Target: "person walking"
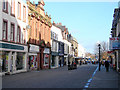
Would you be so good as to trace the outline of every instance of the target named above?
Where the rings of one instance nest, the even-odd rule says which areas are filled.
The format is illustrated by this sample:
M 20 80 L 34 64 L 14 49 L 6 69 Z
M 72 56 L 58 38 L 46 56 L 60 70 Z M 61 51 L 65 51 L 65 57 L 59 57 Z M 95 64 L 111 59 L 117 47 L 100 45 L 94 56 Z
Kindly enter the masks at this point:
M 109 62 L 106 60 L 105 62 L 106 72 L 110 71 L 109 70 Z

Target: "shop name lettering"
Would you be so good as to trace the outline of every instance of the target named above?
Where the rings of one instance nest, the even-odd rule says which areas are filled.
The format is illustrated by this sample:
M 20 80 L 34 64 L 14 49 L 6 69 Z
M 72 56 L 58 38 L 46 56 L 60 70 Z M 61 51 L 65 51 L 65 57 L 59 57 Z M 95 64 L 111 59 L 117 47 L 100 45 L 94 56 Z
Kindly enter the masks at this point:
M 13 49 L 20 50 L 24 50 L 24 47 L 22 46 L 14 45 L 2 43 L 0 43 L 0 47 L 2 48 Z
M 39 51 L 39 47 L 31 46 L 30 50 L 37 51 Z

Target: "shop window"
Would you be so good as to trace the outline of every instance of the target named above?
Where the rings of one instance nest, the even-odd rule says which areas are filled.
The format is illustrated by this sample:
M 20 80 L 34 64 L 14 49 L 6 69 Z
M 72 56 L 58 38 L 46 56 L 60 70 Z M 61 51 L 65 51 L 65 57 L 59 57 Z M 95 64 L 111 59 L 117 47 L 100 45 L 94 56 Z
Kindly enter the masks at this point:
M 0 72 L 7 72 L 8 70 L 8 52 L 0 51 Z
M 7 21 L 3 20 L 3 38 L 2 36 L 3 40 L 7 40 L 7 25 L 8 25 Z
M 48 54 L 44 54 L 44 66 L 48 65 L 49 63 L 49 55 Z
M 52 56 L 52 66 L 55 66 L 55 56 Z
M 30 55 L 29 58 L 29 69 L 35 70 L 33 69 L 37 68 L 37 55 Z
M 25 55 L 24 53 L 18 52 L 17 54 L 16 65 L 16 69 L 19 70 L 24 69 L 24 65 Z

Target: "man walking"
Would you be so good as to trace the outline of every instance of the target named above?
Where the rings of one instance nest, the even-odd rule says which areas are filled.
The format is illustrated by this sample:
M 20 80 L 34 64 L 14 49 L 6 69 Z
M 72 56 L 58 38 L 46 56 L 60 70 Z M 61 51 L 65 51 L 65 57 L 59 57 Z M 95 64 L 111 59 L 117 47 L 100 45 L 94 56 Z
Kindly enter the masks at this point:
M 109 62 L 106 60 L 105 62 L 106 72 L 110 71 L 109 70 Z

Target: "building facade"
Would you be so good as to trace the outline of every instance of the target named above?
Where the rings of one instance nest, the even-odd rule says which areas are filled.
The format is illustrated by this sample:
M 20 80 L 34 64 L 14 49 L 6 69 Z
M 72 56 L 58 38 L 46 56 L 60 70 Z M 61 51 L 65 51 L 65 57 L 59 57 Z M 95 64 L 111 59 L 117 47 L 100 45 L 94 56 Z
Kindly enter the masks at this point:
M 51 52 L 50 54 L 51 50 L 51 26 L 52 26 L 51 22 L 51 18 L 50 14 L 48 17 L 47 11 L 45 15 L 44 4 L 45 6 L 45 4 L 43 0 L 38 1 L 38 4 L 32 3 L 31 4 L 30 0 L 27 0 L 28 9 L 28 13 L 29 17 L 28 17 L 30 28 L 28 31 L 29 35 L 28 39 L 29 41 L 28 40 L 29 52 L 29 61 L 30 59 L 29 63 L 34 63 L 31 65 L 37 68 L 38 69 L 46 69 L 50 68 L 50 64 Z M 36 63 L 35 66 L 33 64 Z M 29 66 L 31 66 L 30 64 Z
M 73 53 L 74 58 L 77 58 L 78 56 L 78 42 L 76 38 L 74 36 L 72 41 L 73 47 L 74 50 Z
M 82 45 L 78 44 L 78 57 L 83 58 L 85 58 L 86 51 L 84 47 Z
M 53 24 L 51 28 L 51 68 L 58 68 L 59 66 L 59 51 L 58 53 L 59 43 L 58 38 L 60 33 L 60 29 L 58 28 Z
M 0 73 L 5 74 L 5 73 L 10 74 L 16 73 L 23 72 L 27 71 L 27 58 L 28 50 L 27 43 L 27 31 L 26 27 L 28 26 L 27 16 L 28 14 L 27 9 L 28 11 L 27 5 L 21 0 L 2 0 L 0 3 Z
M 119 24 L 120 16 L 120 6 L 118 9 L 117 7 L 114 11 L 113 20 L 111 31 L 112 29 L 111 33 L 110 42 L 110 47 L 111 53 L 112 53 L 110 57 L 111 57 L 111 60 L 114 60 L 112 62 L 114 65 L 117 71 L 120 71 L 120 22 Z
M 67 28 L 60 23 L 59 23 L 55 25 L 57 26 L 57 27 L 61 29 L 62 37 L 63 37 L 64 49 L 64 60 L 63 64 L 66 65 L 68 64 L 69 54 L 69 46 L 68 37 L 69 31 L 68 33 L 68 28 Z

